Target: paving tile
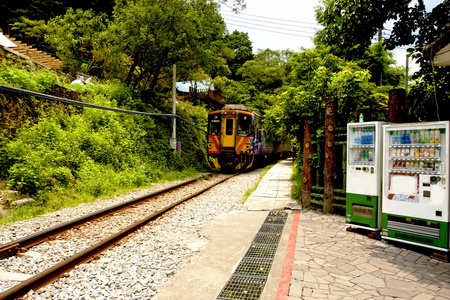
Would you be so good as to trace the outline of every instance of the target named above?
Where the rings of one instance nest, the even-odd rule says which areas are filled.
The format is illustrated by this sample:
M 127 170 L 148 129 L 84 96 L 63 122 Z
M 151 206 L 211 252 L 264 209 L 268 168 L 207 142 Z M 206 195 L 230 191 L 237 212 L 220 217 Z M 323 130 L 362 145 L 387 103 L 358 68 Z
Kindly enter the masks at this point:
M 302 292 L 303 288 L 300 281 L 296 281 L 292 282 L 291 280 L 291 284 L 289 290 L 289 296 L 297 297 L 301 297 L 302 296 Z
M 395 298 L 399 298 L 410 299 L 416 295 L 418 293 L 413 293 L 403 290 L 401 290 L 393 288 L 378 288 L 377 290 L 381 295 L 385 296 L 389 296 Z
M 359 284 L 364 284 L 376 287 L 385 287 L 385 283 L 384 280 L 374 276 L 370 274 L 363 274 L 361 276 L 351 280 L 353 282 Z
M 432 295 L 423 293 L 421 293 L 417 295 L 410 299 L 413 300 L 430 300 L 434 298 Z

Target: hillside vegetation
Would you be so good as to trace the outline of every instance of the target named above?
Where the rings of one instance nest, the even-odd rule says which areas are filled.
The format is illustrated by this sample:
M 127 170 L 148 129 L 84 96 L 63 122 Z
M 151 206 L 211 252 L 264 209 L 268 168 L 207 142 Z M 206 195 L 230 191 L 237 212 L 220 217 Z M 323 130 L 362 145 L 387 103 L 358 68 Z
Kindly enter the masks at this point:
M 177 121 L 178 139 L 181 143 L 181 156 L 170 149 L 169 140 L 171 133 L 171 119 L 126 114 L 91 108 L 83 108 L 28 96 L 9 93 L 1 93 L 0 98 L 1 106 L 7 108 L 9 113 L 2 115 L 2 130 L 0 136 L 0 177 L 4 179 L 8 188 L 32 197 L 37 201 L 33 205 L 35 209 L 28 207 L 13 210 L 6 220 L 20 218 L 22 214 L 31 217 L 36 214 L 123 191 L 150 186 L 154 182 L 192 175 L 205 167 L 205 134 L 184 122 Z M 27 63 L 15 63 L 10 57 L 2 56 L 0 72 L 0 84 L 7 85 L 47 93 L 57 93 L 61 96 L 76 96 L 78 100 L 94 104 L 111 107 L 122 107 L 128 103 L 133 103 L 135 107 L 139 101 L 130 89 L 119 82 L 110 82 L 75 85 L 70 84 L 68 78 L 60 77 L 54 72 L 44 69 L 40 70 Z M 205 127 L 207 115 L 207 108 L 200 106 L 193 106 L 188 102 L 179 101 L 178 114 L 193 123 Z M 157 107 L 147 107 L 148 112 L 158 113 L 168 113 L 172 108 L 169 99 Z

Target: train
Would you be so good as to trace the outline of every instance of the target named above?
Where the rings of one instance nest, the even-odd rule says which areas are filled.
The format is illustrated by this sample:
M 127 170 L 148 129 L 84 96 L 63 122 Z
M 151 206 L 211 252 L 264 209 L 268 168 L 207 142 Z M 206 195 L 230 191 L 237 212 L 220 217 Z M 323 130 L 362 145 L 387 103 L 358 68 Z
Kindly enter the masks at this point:
M 221 109 L 210 112 L 208 116 L 207 145 L 208 162 L 212 168 L 227 171 L 237 171 L 248 170 L 254 166 L 265 162 L 288 157 L 291 153 L 291 147 L 290 143 L 284 142 L 279 142 L 268 139 L 262 126 L 262 117 L 242 104 L 226 104 Z

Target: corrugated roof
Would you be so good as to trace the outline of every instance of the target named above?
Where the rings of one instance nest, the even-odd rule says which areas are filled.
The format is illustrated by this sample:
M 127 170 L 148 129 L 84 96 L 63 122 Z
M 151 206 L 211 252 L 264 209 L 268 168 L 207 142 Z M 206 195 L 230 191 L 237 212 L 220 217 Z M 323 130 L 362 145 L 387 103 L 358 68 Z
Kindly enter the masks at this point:
M 196 87 L 197 90 L 200 91 L 214 90 L 213 86 L 209 80 L 203 80 L 205 81 L 200 81 L 194 82 L 196 81 L 191 81 L 177 82 L 176 85 L 177 90 L 181 92 L 185 92 L 188 93 L 190 87 Z

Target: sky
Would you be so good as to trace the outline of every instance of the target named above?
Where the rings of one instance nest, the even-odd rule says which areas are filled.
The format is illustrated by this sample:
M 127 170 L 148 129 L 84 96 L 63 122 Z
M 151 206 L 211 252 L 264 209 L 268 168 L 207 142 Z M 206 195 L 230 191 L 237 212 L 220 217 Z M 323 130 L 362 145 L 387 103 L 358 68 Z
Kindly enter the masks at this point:
M 232 9 L 222 5 L 221 13 L 226 23 L 227 28 L 230 33 L 236 30 L 243 32 L 247 32 L 252 43 L 255 54 L 258 49 L 284 50 L 289 49 L 295 51 L 300 51 L 301 47 L 308 48 L 314 48 L 313 39 L 314 33 L 321 28 L 317 23 L 315 19 L 315 7 L 319 5 L 320 0 L 245 0 L 247 7 L 243 12 L 237 15 L 230 10 Z M 393 52 L 398 66 L 406 66 L 406 52 L 407 46 L 393 50 Z M 424 0 L 427 11 L 430 11 L 443 0 Z M 409 65 L 412 74 L 419 67 L 410 60 Z M 390 24 L 386 24 L 384 28 L 389 29 Z

